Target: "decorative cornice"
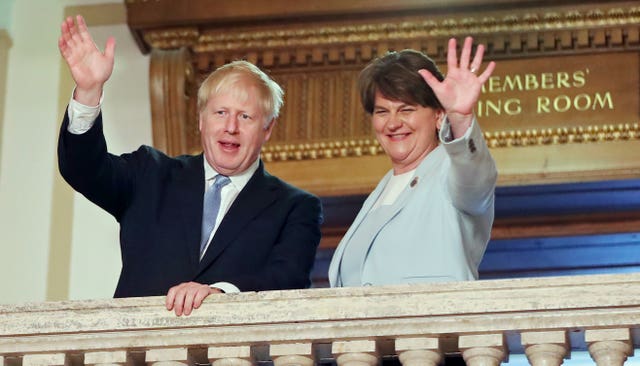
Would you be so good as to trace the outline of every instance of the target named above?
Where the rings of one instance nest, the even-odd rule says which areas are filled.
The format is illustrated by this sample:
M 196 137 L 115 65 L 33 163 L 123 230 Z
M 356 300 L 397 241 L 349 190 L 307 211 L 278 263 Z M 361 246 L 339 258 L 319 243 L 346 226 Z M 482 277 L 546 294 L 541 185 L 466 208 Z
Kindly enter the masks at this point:
M 197 52 L 236 51 L 247 49 L 275 49 L 344 44 L 374 43 L 401 40 L 445 39 L 452 36 L 472 34 L 495 38 L 513 34 L 531 32 L 564 31 L 577 29 L 618 28 L 630 25 L 637 26 L 640 22 L 640 7 L 621 8 L 614 7 L 608 9 L 600 8 L 585 10 L 552 11 L 540 13 L 532 12 L 505 15 L 501 17 L 489 15 L 480 17 L 470 16 L 437 20 L 408 20 L 400 22 L 371 23 L 356 25 L 344 25 L 313 27 L 306 29 L 291 29 L 283 27 L 274 29 L 254 31 L 245 30 L 229 31 L 192 27 L 167 28 L 158 30 L 149 30 L 144 33 L 144 39 L 152 48 L 165 49 L 188 47 Z
M 520 147 L 540 145 L 551 145 L 577 143 L 624 141 L 636 139 L 640 139 L 640 129 L 638 123 L 615 124 L 604 125 L 550 128 L 544 129 L 534 129 L 492 132 L 485 132 L 484 135 L 490 148 L 513 147 Z
M 383 153 L 382 146 L 373 138 L 371 139 L 355 139 L 343 141 L 334 141 L 318 142 L 299 144 L 278 144 L 265 146 L 262 150 L 262 159 L 268 162 L 275 161 L 300 160 L 309 160 L 354 157 L 369 155 L 377 155 Z
M 483 132 L 489 148 L 521 147 L 547 145 L 556 145 L 580 143 L 640 140 L 640 123 L 635 123 L 615 124 L 602 125 L 519 130 L 488 132 Z M 264 147 L 261 154 L 262 159 L 268 162 L 279 161 L 294 161 L 368 156 L 373 156 L 385 153 L 375 138 L 370 139 L 355 139 L 343 141 L 331 141 L 295 144 L 283 144 L 269 145 Z

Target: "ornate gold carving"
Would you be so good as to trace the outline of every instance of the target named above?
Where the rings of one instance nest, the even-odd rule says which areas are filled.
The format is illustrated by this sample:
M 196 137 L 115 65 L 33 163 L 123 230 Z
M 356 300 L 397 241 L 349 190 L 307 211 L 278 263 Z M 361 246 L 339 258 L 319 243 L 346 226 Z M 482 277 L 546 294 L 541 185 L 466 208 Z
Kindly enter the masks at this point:
M 350 157 L 368 155 L 377 155 L 384 152 L 375 139 L 354 139 L 345 141 L 334 141 L 292 144 L 287 144 L 269 145 L 264 147 L 261 154 L 262 159 L 268 162 L 275 161 L 300 160 L 304 160 L 327 159 L 341 157 Z
M 640 7 L 623 8 L 616 7 L 608 9 L 570 10 L 563 13 L 556 11 L 541 13 L 530 12 L 500 16 L 487 15 L 480 17 L 464 16 L 460 18 L 448 18 L 437 21 L 432 19 L 408 20 L 400 22 L 374 23 L 355 25 L 344 25 L 313 27 L 306 29 L 295 29 L 283 28 L 254 31 L 226 31 L 218 29 L 199 29 L 195 27 L 185 27 L 146 31 L 143 39 L 154 48 L 169 49 L 189 46 L 196 52 L 234 52 L 247 49 L 272 50 L 276 49 L 321 46 L 341 44 L 370 43 L 385 42 L 389 40 L 416 40 L 432 38 L 447 38 L 451 36 L 472 34 L 501 39 L 507 35 L 530 32 L 539 33 L 555 31 L 594 29 L 605 27 L 637 26 L 640 21 Z M 632 35 L 632 39 L 638 38 Z
M 490 132 L 485 132 L 484 135 L 490 148 L 513 147 L 540 145 L 598 142 L 613 141 L 622 141 L 636 139 L 640 139 L 640 129 L 638 123 L 614 124 L 595 126 L 584 126 L 565 128 L 532 129 L 508 131 Z
M 613 141 L 622 141 L 640 139 L 640 125 L 636 123 L 614 124 L 596 126 L 585 126 L 565 128 L 534 129 L 490 132 L 483 132 L 489 148 L 522 147 L 540 145 L 549 145 Z M 374 138 L 369 139 L 355 139 L 343 141 L 331 141 L 295 144 L 280 144 L 264 146 L 260 157 L 267 162 L 280 161 L 328 159 L 334 158 L 355 157 L 370 155 L 374 156 L 383 153 L 383 149 Z
M 199 35 L 199 30 L 195 27 L 182 27 L 178 28 L 173 28 L 149 31 L 144 33 L 144 41 L 150 45 L 152 49 L 159 49 L 166 50 L 175 49 L 183 47 L 191 47 L 197 43 Z

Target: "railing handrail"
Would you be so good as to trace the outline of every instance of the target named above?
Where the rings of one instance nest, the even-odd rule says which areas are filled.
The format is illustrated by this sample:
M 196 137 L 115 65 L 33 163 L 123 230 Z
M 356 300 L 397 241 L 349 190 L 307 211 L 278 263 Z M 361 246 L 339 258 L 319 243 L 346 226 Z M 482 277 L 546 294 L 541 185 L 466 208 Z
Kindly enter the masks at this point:
M 177 317 L 164 308 L 164 297 L 52 302 L 0 306 L 0 355 L 14 353 L 133 348 L 205 346 L 213 345 L 295 342 L 329 342 L 333 339 L 386 338 L 513 332 L 621 328 L 636 328 L 640 322 L 640 274 L 614 274 L 536 278 L 335 289 L 316 289 L 258 292 L 211 296 L 190 316 Z

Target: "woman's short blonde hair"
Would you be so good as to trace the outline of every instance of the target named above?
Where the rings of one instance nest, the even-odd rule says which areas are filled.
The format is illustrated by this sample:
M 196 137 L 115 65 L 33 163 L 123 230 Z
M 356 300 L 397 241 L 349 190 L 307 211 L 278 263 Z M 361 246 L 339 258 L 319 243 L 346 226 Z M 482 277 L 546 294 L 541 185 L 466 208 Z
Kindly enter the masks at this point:
M 223 65 L 211 73 L 203 82 L 198 91 L 198 97 L 197 104 L 198 112 L 201 113 L 205 107 L 210 96 L 223 92 L 230 92 L 236 97 L 242 100 L 248 98 L 248 93 L 246 89 L 242 84 L 247 83 L 252 84 L 257 88 L 263 109 L 264 115 L 266 116 L 265 129 L 274 120 L 278 117 L 283 103 L 284 92 L 280 86 L 271 78 L 267 74 L 251 63 L 243 60 L 239 60 Z

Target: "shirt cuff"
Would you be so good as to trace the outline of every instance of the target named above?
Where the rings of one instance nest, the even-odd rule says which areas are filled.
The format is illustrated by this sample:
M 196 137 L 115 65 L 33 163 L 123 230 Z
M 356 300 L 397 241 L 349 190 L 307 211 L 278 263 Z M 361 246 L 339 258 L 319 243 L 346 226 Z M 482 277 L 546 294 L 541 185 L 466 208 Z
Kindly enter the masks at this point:
M 87 106 L 78 102 L 72 98 L 75 91 L 75 87 L 69 103 L 68 112 L 69 117 L 68 132 L 75 134 L 82 134 L 88 131 L 93 125 L 100 112 L 103 100 L 103 96 L 101 96 L 98 106 Z
M 210 287 L 219 289 L 220 290 L 225 293 L 238 293 L 241 291 L 236 286 L 230 283 L 226 282 L 217 282 L 215 283 L 210 285 Z

